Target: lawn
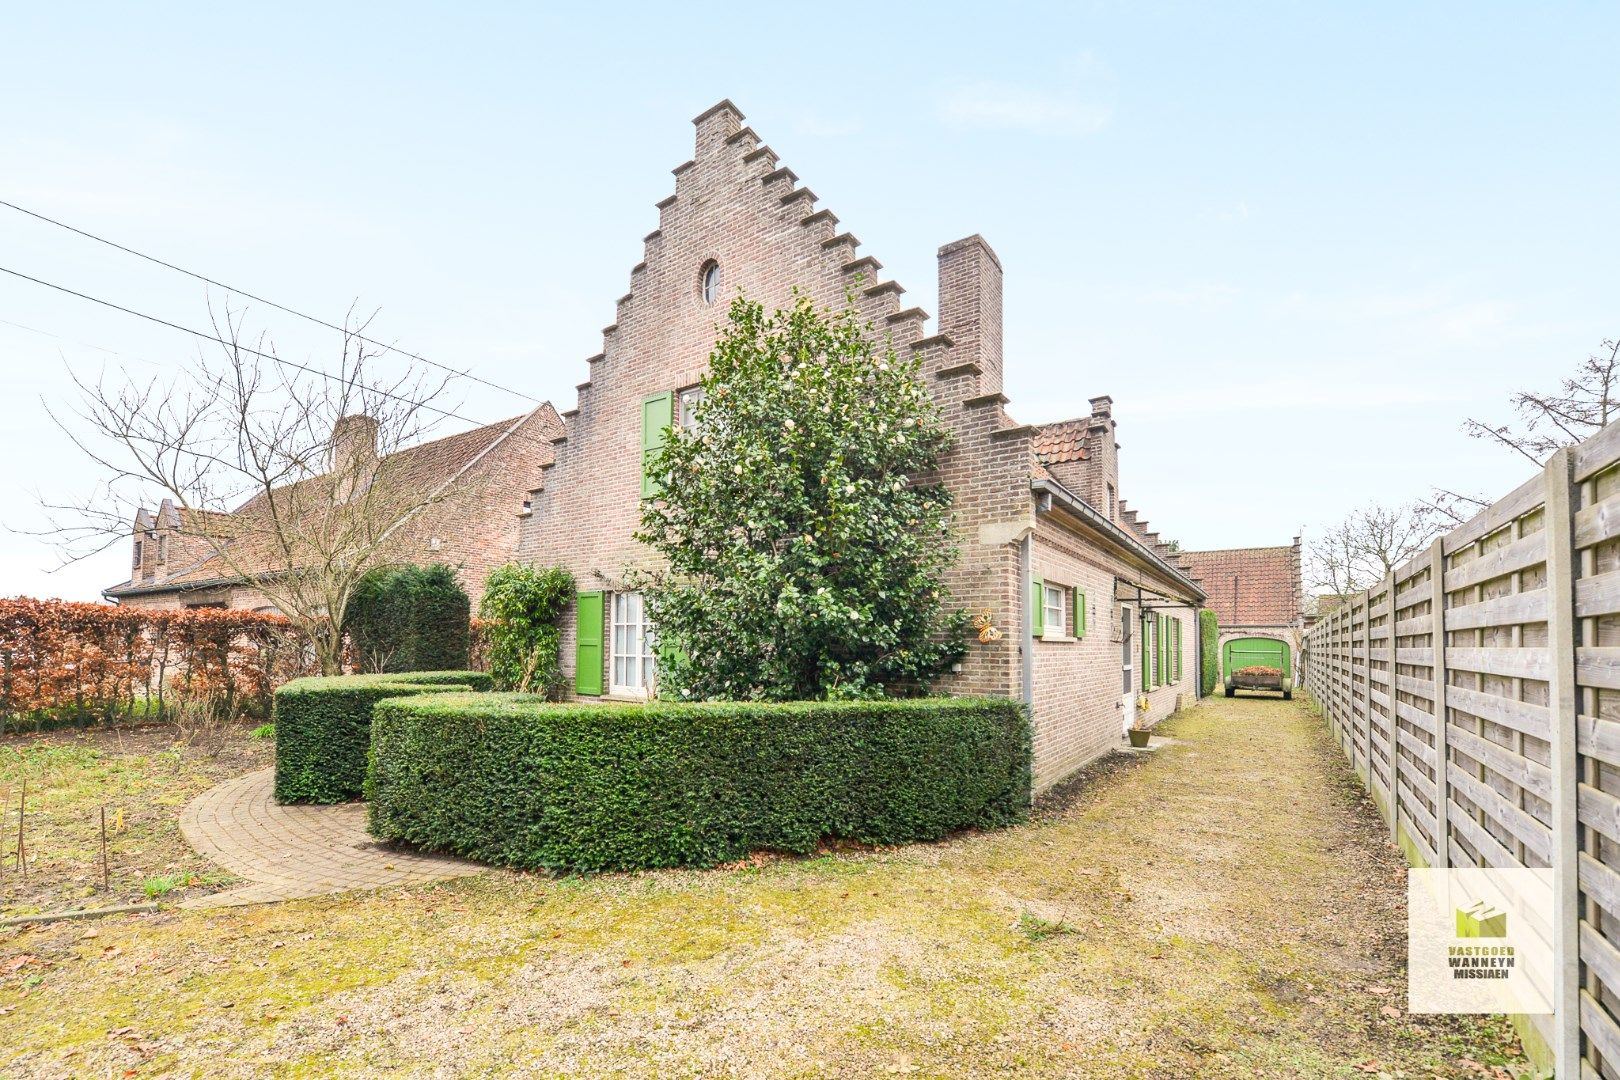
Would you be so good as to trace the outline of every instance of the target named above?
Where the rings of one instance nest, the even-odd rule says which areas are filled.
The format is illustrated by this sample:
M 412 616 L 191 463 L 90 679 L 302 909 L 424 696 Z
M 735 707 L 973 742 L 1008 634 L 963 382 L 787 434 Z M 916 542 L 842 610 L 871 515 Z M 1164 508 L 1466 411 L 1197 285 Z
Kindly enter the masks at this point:
M 273 742 L 251 736 L 249 726 L 233 725 L 203 736 L 184 736 L 170 725 L 116 729 L 65 730 L 0 738 L 0 917 L 169 899 L 225 887 L 235 880 L 191 850 L 178 828 L 178 810 L 191 798 L 221 780 L 272 763 Z M 23 835 L 27 859 L 27 876 L 17 872 L 18 808 L 27 787 Z M 102 888 L 101 812 L 106 811 L 108 888 Z
M 1513 1077 L 1522 1064 L 1511 1028 L 1500 1018 L 1415 1017 L 1404 1013 L 1404 868 L 1333 745 L 1300 703 L 1219 698 L 1170 722 L 1179 744 L 1151 755 L 1107 760 L 1047 801 L 1028 826 L 881 851 L 841 850 L 806 859 L 759 858 L 720 870 L 551 878 L 500 871 L 440 884 L 213 912 L 172 912 L 37 927 L 0 936 L 0 1008 L 12 1059 L 3 1076 L 260 1076 L 995 1077 Z

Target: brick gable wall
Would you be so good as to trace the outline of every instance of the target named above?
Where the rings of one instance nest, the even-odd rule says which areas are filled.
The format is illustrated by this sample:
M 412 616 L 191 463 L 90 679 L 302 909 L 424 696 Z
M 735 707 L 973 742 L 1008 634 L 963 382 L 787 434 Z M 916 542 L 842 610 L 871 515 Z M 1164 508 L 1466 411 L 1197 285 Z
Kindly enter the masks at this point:
M 772 308 L 786 307 L 796 288 L 820 307 L 841 308 L 851 290 L 878 337 L 921 359 L 922 373 L 954 441 L 934 477 L 951 489 L 960 556 L 946 577 L 955 604 L 988 617 L 1001 634 L 995 642 L 972 641 L 960 670 L 939 680 L 943 692 L 1019 696 L 1025 602 L 1019 548 L 1031 536 L 1035 569 L 1065 583 L 1084 582 L 1100 628 L 1112 624 L 1114 575 L 1141 580 L 1142 567 L 1097 549 L 1048 517 L 1038 521 L 1032 488 L 1037 430 L 1011 420 L 1002 391 L 1002 266 L 991 247 L 975 235 L 939 249 L 939 331 L 927 337 L 924 310 L 904 306 L 902 286 L 879 279 L 880 262 L 857 254 L 857 243 L 758 139 L 728 102 L 696 118 L 695 157 L 675 170 L 675 194 L 658 204 L 659 226 L 645 238 L 645 258 L 636 266 L 579 393 L 522 531 L 519 550 L 525 560 L 567 567 L 582 590 L 616 590 L 630 569 L 654 569 L 654 553 L 635 541 L 641 494 L 641 403 L 648 396 L 687 388 L 700 379 L 736 290 Z M 1118 744 L 1124 723 L 1120 700 L 1120 646 L 1101 628 L 1079 643 L 1035 642 L 1036 784 L 1042 789 Z M 1118 478 L 1109 399 L 1098 398 L 1080 430 L 1096 451 L 1085 496 Z M 1191 619 L 1183 635 L 1184 679 L 1152 693 L 1152 720 L 1167 715 L 1195 684 Z M 724 295 L 712 305 L 703 301 L 700 275 L 711 260 L 720 266 Z M 572 688 L 577 640 L 571 612 L 564 620 L 563 667 Z M 609 686 L 610 648 L 602 649 L 602 686 Z
M 1300 540 L 1296 537 L 1292 545 L 1183 552 L 1180 557 L 1208 594 L 1208 606 L 1215 612 L 1221 626 L 1266 627 L 1298 627 L 1303 625 L 1303 594 Z
M 695 157 L 675 170 L 675 193 L 659 204 L 659 227 L 645 238 L 645 259 L 631 270 L 630 290 L 617 304 L 615 321 L 604 330 L 602 352 L 588 360 L 589 380 L 580 384 L 576 408 L 562 415 L 566 426 L 523 529 L 519 551 L 530 561 L 569 568 L 582 590 L 616 588 L 630 569 L 652 569 L 654 554 L 632 538 L 638 524 L 641 476 L 640 409 L 644 397 L 691 386 L 702 376 L 730 299 L 739 291 L 773 309 L 789 306 L 795 288 L 820 307 L 841 308 L 850 292 L 878 336 L 921 358 L 925 376 L 956 441 L 939 472 L 955 496 L 962 558 L 947 580 L 954 597 L 966 606 L 992 609 L 1000 622 L 1017 605 L 1016 554 L 1008 539 L 1034 524 L 1028 481 L 1031 429 L 1018 427 L 1006 416 L 1001 395 L 1001 270 L 995 254 L 981 238 L 969 237 L 941 249 L 941 324 L 952 332 L 925 337 L 923 309 L 903 306 L 903 286 L 880 278 L 881 262 L 857 254 L 858 243 L 777 158 L 727 102 L 696 117 Z M 1016 637 L 1006 634 L 1000 643 L 976 647 L 946 688 L 955 692 L 1016 693 Z M 700 274 L 711 260 L 720 266 L 723 295 L 712 304 L 703 302 Z M 564 632 L 563 663 L 571 685 L 576 641 L 570 619 Z

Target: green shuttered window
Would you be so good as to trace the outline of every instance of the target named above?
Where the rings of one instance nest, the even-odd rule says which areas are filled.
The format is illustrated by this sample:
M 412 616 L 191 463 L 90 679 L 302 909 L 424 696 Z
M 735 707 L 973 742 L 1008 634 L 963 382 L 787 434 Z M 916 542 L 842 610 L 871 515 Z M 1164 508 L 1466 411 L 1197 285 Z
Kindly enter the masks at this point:
M 674 393 L 667 392 L 646 397 L 642 403 L 641 431 L 643 472 L 641 497 L 650 498 L 659 494 L 659 488 L 651 473 L 651 468 L 658 453 L 666 443 L 669 429 L 673 422 Z
M 576 666 L 575 691 L 584 695 L 601 695 L 603 691 L 604 646 L 604 591 L 580 592 L 576 600 Z
M 1045 586 L 1044 579 L 1037 576 L 1032 576 L 1029 601 L 1032 608 L 1033 630 L 1033 637 L 1043 637 L 1045 632 L 1044 606 Z

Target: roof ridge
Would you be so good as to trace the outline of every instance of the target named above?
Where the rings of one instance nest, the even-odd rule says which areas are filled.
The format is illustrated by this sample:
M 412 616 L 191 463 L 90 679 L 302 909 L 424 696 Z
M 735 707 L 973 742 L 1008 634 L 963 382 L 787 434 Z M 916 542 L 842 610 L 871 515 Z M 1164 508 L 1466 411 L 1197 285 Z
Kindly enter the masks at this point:
M 1227 548 L 1205 549 L 1183 549 L 1182 554 L 1216 554 L 1232 552 L 1253 551 L 1293 551 L 1293 544 L 1285 545 L 1258 545 Z

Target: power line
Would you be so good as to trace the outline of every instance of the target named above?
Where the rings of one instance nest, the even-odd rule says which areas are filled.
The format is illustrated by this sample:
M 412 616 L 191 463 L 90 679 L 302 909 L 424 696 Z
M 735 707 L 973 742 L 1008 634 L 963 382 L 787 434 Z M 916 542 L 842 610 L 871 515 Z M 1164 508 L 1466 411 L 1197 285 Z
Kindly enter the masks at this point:
M 288 367 L 335 382 L 347 381 L 331 373 L 262 351 L 146 313 L 2 266 L 0 272 L 129 315 Z M 493 426 L 410 397 L 362 384 L 354 384 L 365 390 L 385 398 L 479 427 Z M 529 439 L 541 446 L 541 440 L 523 432 L 512 432 L 516 436 Z
M 147 261 L 318 325 L 345 334 L 350 334 L 358 340 L 379 348 L 395 353 L 537 404 L 544 404 L 544 400 L 459 369 L 370 338 L 346 328 L 229 285 L 116 242 L 1 199 L 0 205 Z

